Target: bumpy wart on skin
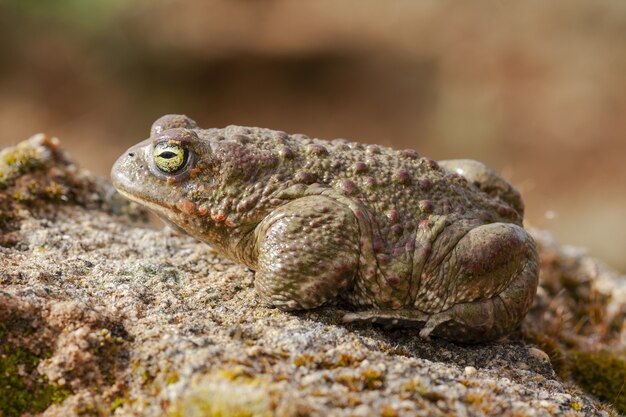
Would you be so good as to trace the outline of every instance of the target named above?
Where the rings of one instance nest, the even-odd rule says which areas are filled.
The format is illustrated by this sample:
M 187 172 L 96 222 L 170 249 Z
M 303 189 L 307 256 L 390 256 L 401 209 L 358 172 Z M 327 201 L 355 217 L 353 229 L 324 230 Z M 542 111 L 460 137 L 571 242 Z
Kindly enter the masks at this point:
M 418 327 L 420 337 L 434 336 L 462 342 L 476 342 L 497 339 L 511 332 L 527 313 L 537 288 L 538 263 L 534 241 L 522 227 L 523 205 L 519 193 L 486 165 L 472 160 L 433 161 L 412 150 L 400 151 L 376 145 L 365 145 L 340 139 L 327 141 L 260 128 L 231 126 L 221 129 L 199 129 L 194 121 L 182 115 L 166 115 L 153 124 L 150 138 L 131 148 L 121 156 L 112 169 L 113 183 L 123 196 L 147 206 L 171 226 L 215 247 L 222 255 L 255 270 L 255 287 L 261 300 L 285 310 L 314 308 L 336 298 L 355 308 L 343 318 L 347 322 L 376 322 L 384 325 Z

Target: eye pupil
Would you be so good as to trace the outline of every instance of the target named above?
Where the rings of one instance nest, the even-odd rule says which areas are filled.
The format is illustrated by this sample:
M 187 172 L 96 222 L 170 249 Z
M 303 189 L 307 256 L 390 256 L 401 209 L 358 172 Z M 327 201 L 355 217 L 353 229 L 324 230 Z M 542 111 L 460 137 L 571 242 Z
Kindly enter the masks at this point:
M 166 151 L 159 154 L 159 157 L 166 159 L 170 159 L 175 157 L 178 155 L 175 153 L 170 151 Z

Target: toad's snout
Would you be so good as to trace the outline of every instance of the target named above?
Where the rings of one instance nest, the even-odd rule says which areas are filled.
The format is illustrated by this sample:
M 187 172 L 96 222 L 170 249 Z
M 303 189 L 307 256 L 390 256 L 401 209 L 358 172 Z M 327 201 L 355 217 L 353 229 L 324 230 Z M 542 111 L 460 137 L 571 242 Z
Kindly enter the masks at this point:
M 133 195 L 138 193 L 140 188 L 145 182 L 145 177 L 148 173 L 148 168 L 143 156 L 144 156 L 145 148 L 149 141 L 144 141 L 130 148 L 120 156 L 114 164 L 111 171 L 111 179 L 114 186 L 123 193 Z

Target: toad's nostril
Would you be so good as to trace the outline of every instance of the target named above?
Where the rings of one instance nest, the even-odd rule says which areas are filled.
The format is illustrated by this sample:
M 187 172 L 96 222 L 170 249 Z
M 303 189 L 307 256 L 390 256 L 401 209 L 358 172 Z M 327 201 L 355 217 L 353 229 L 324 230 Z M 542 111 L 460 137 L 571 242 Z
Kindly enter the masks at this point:
M 128 153 L 129 158 L 130 157 L 134 157 L 135 153 L 133 152 L 129 152 L 131 153 Z

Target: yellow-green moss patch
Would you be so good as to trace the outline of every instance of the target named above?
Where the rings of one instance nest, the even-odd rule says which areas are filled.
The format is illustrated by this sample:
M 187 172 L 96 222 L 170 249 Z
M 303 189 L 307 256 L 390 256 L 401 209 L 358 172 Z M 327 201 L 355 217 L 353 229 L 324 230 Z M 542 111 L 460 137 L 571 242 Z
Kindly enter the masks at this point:
M 579 352 L 572 352 L 572 378 L 586 390 L 601 400 L 612 404 L 619 413 L 626 413 L 626 388 L 624 384 L 626 380 L 626 360 L 623 354 L 620 356 L 611 352 L 604 351 L 595 353 Z
M 5 149 L 0 152 L 0 188 L 5 187 L 21 175 L 29 171 L 37 168 L 43 165 L 45 161 L 49 156 L 50 149 L 58 147 L 58 140 L 49 138 L 42 135 L 38 135 L 27 141 L 22 142 L 14 147 Z
M 7 417 L 17 417 L 25 413 L 41 413 L 52 404 L 62 402 L 67 396 L 71 395 L 71 390 L 49 383 L 45 377 L 38 374 L 36 368 L 41 359 L 27 350 L 5 344 L 0 347 L 0 399 L 0 416 Z

